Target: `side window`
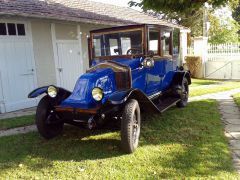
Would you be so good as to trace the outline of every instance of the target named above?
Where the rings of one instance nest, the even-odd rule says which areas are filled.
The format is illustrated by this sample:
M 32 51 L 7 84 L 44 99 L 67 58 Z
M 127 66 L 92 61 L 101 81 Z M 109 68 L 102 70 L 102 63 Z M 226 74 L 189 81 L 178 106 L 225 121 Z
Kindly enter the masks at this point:
M 7 35 L 6 24 L 4 23 L 0 23 L 0 35 Z
M 0 36 L 25 36 L 26 34 L 25 26 L 24 24 L 14 23 L 4 23 L 0 22 Z
M 25 28 L 24 24 L 17 24 L 17 28 L 18 36 L 25 36 L 26 35 Z
M 97 37 L 93 39 L 93 47 L 94 55 L 97 56 L 101 56 L 101 38 L 99 37 Z
M 121 37 L 121 42 L 122 54 L 125 55 L 126 55 L 128 50 L 131 48 L 131 43 L 132 45 L 131 40 L 131 38 L 127 37 Z
M 180 42 L 179 43 L 180 40 L 180 30 L 178 29 L 174 29 L 173 34 L 173 55 L 178 55 L 180 50 L 180 46 L 179 48 Z
M 127 51 L 130 49 L 135 49 L 137 53 L 137 54 L 141 54 L 143 52 L 142 43 L 142 31 L 140 30 L 136 31 L 123 32 L 119 34 L 120 38 L 121 44 L 122 55 L 127 55 Z
M 108 55 L 112 56 L 115 55 L 119 55 L 118 40 L 116 39 L 109 39 L 110 54 Z
M 154 54 L 158 54 L 159 50 L 158 52 L 159 46 L 159 31 L 155 30 L 149 30 L 149 50 L 154 52 Z
M 170 47 L 171 33 L 169 32 L 163 31 L 163 33 L 161 35 L 161 40 L 162 50 L 163 56 L 167 56 L 171 55 L 170 52 Z
M 13 23 L 7 23 L 8 32 L 8 36 L 9 35 L 13 36 L 16 35 L 16 25 Z

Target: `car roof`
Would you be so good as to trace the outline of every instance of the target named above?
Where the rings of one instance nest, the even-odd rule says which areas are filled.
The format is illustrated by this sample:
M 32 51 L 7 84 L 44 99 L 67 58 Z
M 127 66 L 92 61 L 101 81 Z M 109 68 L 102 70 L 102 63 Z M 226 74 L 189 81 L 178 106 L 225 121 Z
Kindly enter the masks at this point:
M 90 31 L 90 33 L 98 33 L 102 32 L 115 31 L 120 30 L 131 29 L 142 28 L 146 27 L 157 28 L 172 29 L 176 28 L 177 29 L 181 29 L 178 27 L 171 27 L 162 25 L 148 24 L 141 24 L 137 25 L 132 25 L 122 26 L 118 26 L 106 28 L 98 29 Z

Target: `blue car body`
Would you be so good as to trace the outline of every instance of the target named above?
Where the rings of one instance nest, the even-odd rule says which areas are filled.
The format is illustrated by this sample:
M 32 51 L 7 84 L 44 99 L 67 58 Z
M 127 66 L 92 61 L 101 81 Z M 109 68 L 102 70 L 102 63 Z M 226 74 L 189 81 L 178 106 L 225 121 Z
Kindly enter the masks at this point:
M 100 103 L 105 104 L 109 98 L 111 96 L 115 93 L 119 94 L 121 97 L 121 93 L 117 92 L 116 86 L 116 82 L 113 70 L 110 68 L 105 68 L 101 69 L 98 69 L 94 71 L 87 73 L 83 75 L 78 79 L 75 87 L 70 97 L 69 97 L 60 104 L 64 107 L 81 108 L 85 109 L 90 108 L 96 108 Z M 176 61 L 171 61 L 167 59 L 162 59 L 158 61 L 155 61 L 154 67 L 148 69 L 141 66 L 143 58 L 127 59 L 120 58 L 118 59 L 114 59 L 115 62 L 131 67 L 132 81 L 132 88 L 140 90 L 149 97 L 157 93 L 162 92 L 168 89 L 176 72 L 178 72 Z M 104 97 L 101 102 L 97 102 L 93 99 L 91 95 L 91 91 L 94 87 L 98 87 L 102 89 L 104 93 Z M 93 61 L 93 67 L 104 61 L 100 62 L 96 60 Z
M 159 28 L 159 35 L 165 29 L 171 36 L 168 40 L 170 41 L 169 46 L 169 53 L 172 56 L 161 56 L 162 52 L 159 45 L 158 46 L 158 55 L 154 55 L 154 52 L 148 51 L 149 47 L 146 42 L 150 37 L 146 32 L 153 26 L 143 25 L 128 27 L 130 26 L 99 30 L 91 32 L 90 48 L 90 55 L 91 65 L 89 70 L 84 74 L 79 77 L 73 91 L 71 92 L 60 87 L 56 87 L 58 91 L 57 97 L 53 98 L 54 111 L 63 119 L 68 119 L 68 121 L 72 121 L 79 119 L 89 120 L 90 119 L 108 116 L 120 116 L 125 103 L 130 99 L 136 99 L 139 103 L 140 107 L 145 110 L 152 110 L 156 112 L 161 112 L 181 100 L 182 92 L 182 84 L 184 79 L 187 79 L 187 83 L 191 85 L 190 73 L 179 66 L 179 59 L 173 57 L 173 49 L 172 44 L 173 32 L 173 28 L 162 27 L 154 27 L 155 29 Z M 127 55 L 115 56 L 107 56 L 93 57 L 94 47 L 91 47 L 91 43 L 93 43 L 94 34 L 104 33 L 110 31 L 118 32 L 120 30 L 127 31 L 126 37 L 132 37 L 131 41 L 124 39 L 129 46 L 137 47 L 138 43 L 134 45 L 134 40 L 139 41 L 137 35 L 132 36 L 132 34 L 127 32 L 135 28 L 137 33 L 141 32 L 143 37 L 140 46 L 142 46 L 141 53 L 128 55 L 129 50 L 133 51 L 137 48 L 131 48 L 127 51 Z M 99 38 L 101 48 L 98 53 L 106 55 L 106 53 L 123 53 L 121 49 L 112 49 L 106 50 L 106 40 L 102 41 L 103 37 L 111 35 L 106 34 L 106 35 Z M 29 98 L 34 98 L 44 93 L 48 94 L 48 86 L 36 89 L 29 94 Z M 95 88 L 100 88 L 103 93 L 103 97 L 99 102 L 93 98 L 92 91 Z M 123 39 L 117 38 L 116 33 L 111 36 L 115 36 L 114 41 L 118 42 Z M 169 99 L 167 103 L 164 102 L 165 99 Z M 112 37 L 108 37 L 109 42 Z M 150 65 L 145 64 L 150 63 Z
M 141 123 L 141 112 L 148 112 L 160 113 L 175 105 L 181 108 L 187 105 L 189 90 L 188 86 L 191 82 L 190 73 L 183 68 L 176 54 L 181 48 L 172 45 L 179 45 L 174 37 L 176 37 L 174 27 L 170 27 L 153 25 L 131 25 L 133 26 L 117 27 L 91 31 L 89 42 L 89 57 L 91 66 L 84 74 L 79 77 L 73 91 L 71 92 L 61 87 L 57 87 L 52 85 L 39 88 L 30 93 L 28 98 L 34 98 L 42 94 L 46 94 L 40 101 L 36 111 L 36 123 L 38 131 L 44 138 L 49 139 L 61 134 L 65 123 L 88 128 L 92 130 L 98 128 L 114 126 L 121 129 L 121 147 L 124 152 L 131 153 L 135 151 L 138 145 L 140 135 Z

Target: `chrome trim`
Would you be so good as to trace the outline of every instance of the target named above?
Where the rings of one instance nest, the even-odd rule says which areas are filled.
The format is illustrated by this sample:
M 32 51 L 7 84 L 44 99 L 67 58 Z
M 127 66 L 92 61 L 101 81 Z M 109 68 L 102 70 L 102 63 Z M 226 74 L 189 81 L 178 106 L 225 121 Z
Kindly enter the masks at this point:
M 149 95 L 149 99 L 153 99 L 156 98 L 156 97 L 161 95 L 162 94 L 161 90 L 160 92 L 154 94 L 150 96 Z

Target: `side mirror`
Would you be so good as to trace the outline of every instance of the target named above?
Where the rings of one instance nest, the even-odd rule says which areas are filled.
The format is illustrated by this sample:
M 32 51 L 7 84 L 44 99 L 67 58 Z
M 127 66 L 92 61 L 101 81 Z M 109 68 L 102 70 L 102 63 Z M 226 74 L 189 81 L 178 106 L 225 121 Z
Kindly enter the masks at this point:
M 145 58 L 143 62 L 143 66 L 147 68 L 150 68 L 154 66 L 154 59 L 149 57 L 148 57 L 146 58 Z

